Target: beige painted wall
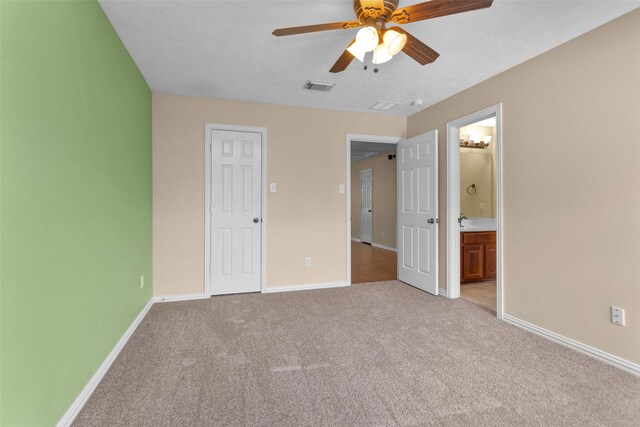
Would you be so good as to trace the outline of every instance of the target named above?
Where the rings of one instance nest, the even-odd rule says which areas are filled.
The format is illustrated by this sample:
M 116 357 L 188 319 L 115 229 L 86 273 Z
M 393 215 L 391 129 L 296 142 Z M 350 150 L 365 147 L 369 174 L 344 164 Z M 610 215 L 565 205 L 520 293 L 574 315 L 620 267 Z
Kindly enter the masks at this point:
M 640 200 L 638 196 L 640 145 L 628 132 L 640 118 L 640 48 L 640 9 L 614 21 L 452 97 L 409 118 L 407 131 L 409 137 L 437 128 L 440 136 L 439 180 L 440 186 L 440 287 L 446 285 L 446 123 L 496 103 L 503 104 L 504 266 L 505 313 L 640 364 L 640 276 L 637 268 L 640 236 Z M 626 308 L 627 327 L 620 327 L 610 323 L 610 305 Z
M 360 178 L 360 172 L 367 169 L 372 169 L 373 183 L 373 222 L 372 239 L 374 243 L 389 247 L 396 248 L 396 220 L 397 210 L 396 195 L 397 191 L 396 160 L 389 160 L 388 155 L 396 152 L 390 152 L 377 155 L 351 164 L 351 195 L 352 237 L 360 239 L 360 225 L 361 221 L 360 210 L 361 195 Z
M 205 122 L 263 127 L 268 128 L 268 182 L 277 182 L 278 193 L 267 193 L 267 287 L 346 281 L 346 195 L 338 192 L 338 184 L 346 184 L 346 133 L 392 136 L 405 136 L 406 118 L 209 99 L 154 94 L 153 98 L 154 292 L 155 296 L 196 293 L 202 293 L 204 286 L 204 136 Z M 313 267 L 305 268 L 303 259 L 308 256 L 313 258 Z
M 475 149 L 476 150 L 466 149 L 470 151 L 460 152 L 460 213 L 464 214 L 467 218 L 492 218 L 492 160 L 491 153 L 487 151 Z M 475 188 L 470 188 L 471 185 L 475 185 Z

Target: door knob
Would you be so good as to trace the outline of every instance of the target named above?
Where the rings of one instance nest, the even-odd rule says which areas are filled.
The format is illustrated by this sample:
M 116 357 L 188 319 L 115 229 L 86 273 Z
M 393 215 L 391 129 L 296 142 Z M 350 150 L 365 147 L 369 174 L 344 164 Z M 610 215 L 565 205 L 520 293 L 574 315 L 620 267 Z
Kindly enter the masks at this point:
M 254 219 L 253 217 L 253 222 L 256 223 L 257 223 L 261 220 L 259 218 L 255 217 Z
M 430 224 L 438 223 L 440 222 L 438 218 L 431 218 L 426 221 Z
M 368 212 L 371 213 L 373 211 L 369 209 Z

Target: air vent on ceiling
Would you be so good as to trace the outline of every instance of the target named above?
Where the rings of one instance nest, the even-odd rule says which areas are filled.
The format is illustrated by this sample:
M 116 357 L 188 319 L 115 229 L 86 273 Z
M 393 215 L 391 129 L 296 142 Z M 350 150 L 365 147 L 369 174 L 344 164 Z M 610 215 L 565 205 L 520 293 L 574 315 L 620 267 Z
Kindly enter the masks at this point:
M 307 81 L 305 84 L 304 89 L 310 90 L 323 91 L 329 91 L 333 88 L 335 84 L 333 83 L 314 81 Z
M 398 103 L 390 102 L 380 101 L 369 108 L 373 110 L 388 111 L 398 105 Z

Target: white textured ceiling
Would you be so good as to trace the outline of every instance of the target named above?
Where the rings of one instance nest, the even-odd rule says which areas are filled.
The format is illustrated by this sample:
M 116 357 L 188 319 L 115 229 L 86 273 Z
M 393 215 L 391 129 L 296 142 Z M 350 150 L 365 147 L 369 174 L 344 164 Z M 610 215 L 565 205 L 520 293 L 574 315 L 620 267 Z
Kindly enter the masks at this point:
M 351 141 L 351 163 L 354 163 L 379 154 L 384 153 L 388 153 L 392 152 L 395 153 L 396 149 L 396 144 L 378 143 L 362 141 Z
M 409 24 L 403 27 L 442 54 L 433 64 L 421 66 L 402 53 L 381 66 L 378 74 L 363 70 L 357 59 L 343 73 L 331 74 L 328 70 L 355 35 L 356 29 L 332 31 L 276 38 L 270 34 L 276 28 L 354 19 L 352 1 L 248 1 L 236 0 L 126 1 L 100 0 L 101 5 L 153 91 L 173 94 L 363 112 L 375 112 L 368 108 L 380 100 L 400 103 L 395 109 L 377 114 L 410 115 L 592 29 L 640 6 L 640 1 L 605 0 L 495 0 L 491 8 Z M 302 90 L 307 79 L 334 82 L 335 86 L 329 93 Z M 418 98 L 425 102 L 420 108 L 409 104 Z M 421 2 L 400 0 L 400 7 Z

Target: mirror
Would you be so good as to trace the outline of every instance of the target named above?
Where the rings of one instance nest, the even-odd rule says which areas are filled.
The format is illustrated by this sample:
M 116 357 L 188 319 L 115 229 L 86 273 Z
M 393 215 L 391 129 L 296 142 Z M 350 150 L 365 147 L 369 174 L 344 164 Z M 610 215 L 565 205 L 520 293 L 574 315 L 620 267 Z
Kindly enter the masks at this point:
M 484 121 L 464 127 L 460 129 L 460 209 L 461 213 L 468 218 L 495 218 L 496 207 L 494 194 L 495 182 L 495 123 L 491 126 L 492 122 Z

